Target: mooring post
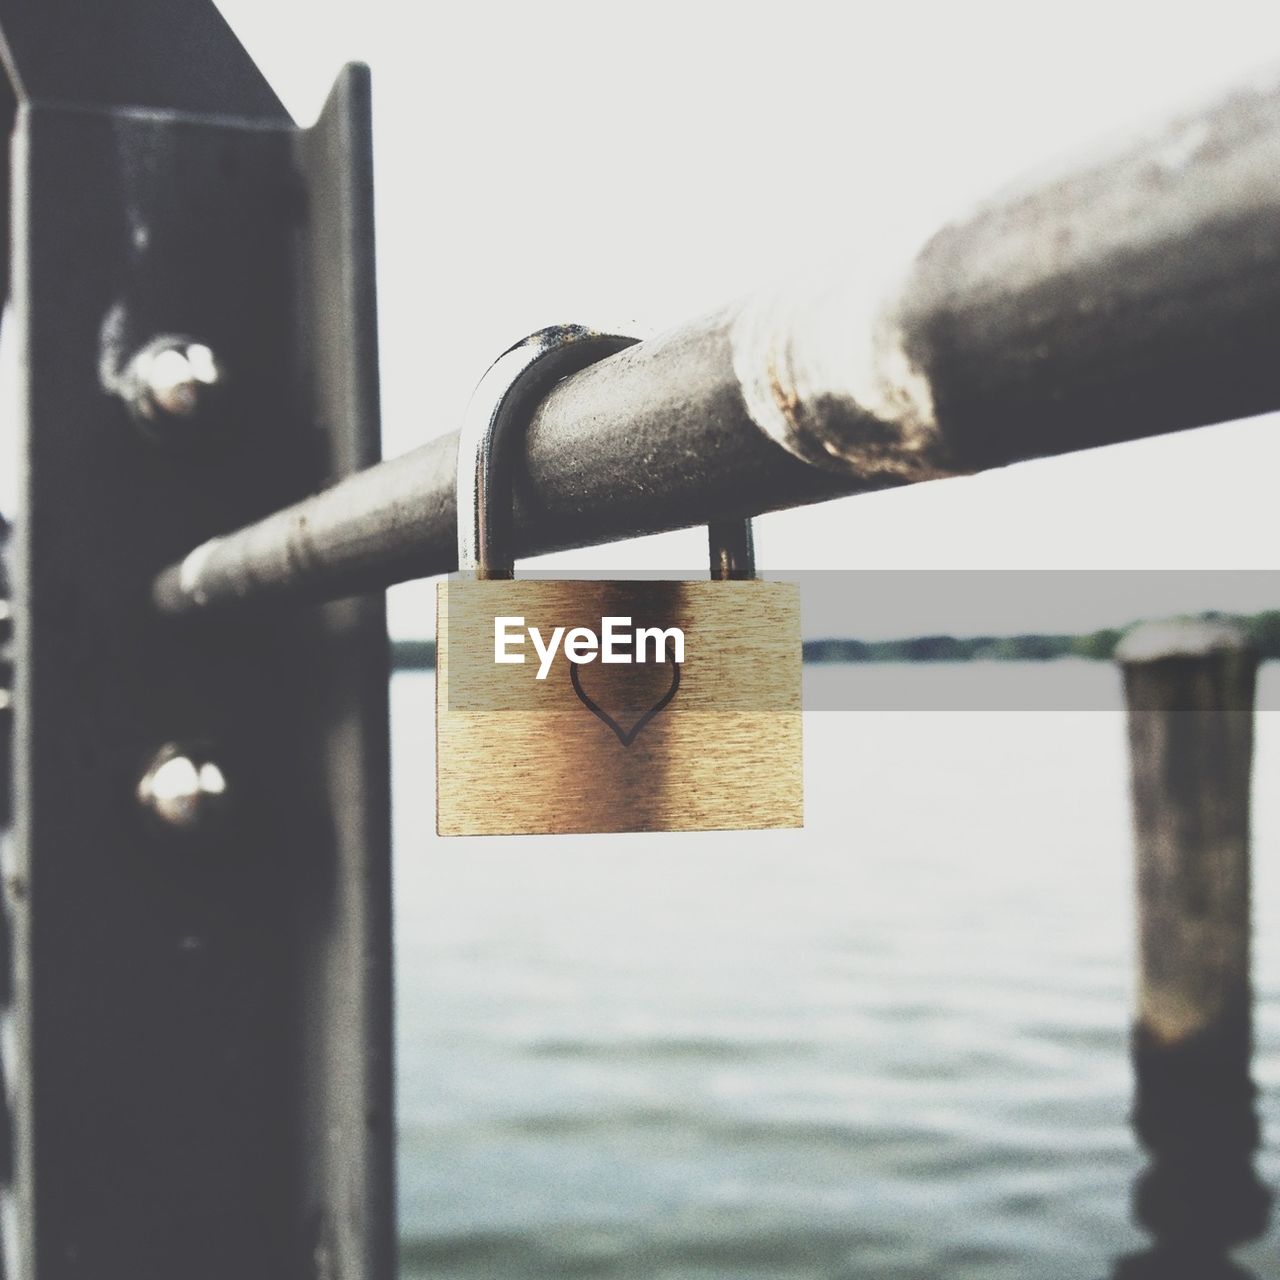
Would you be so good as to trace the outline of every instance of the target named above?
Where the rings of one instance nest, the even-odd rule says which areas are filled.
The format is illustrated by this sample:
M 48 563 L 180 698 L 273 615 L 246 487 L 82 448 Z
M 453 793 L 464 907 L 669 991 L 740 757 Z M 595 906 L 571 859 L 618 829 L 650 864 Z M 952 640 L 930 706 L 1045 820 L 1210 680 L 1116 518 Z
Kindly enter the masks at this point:
M 1252 1158 L 1260 1137 L 1251 1079 L 1250 882 L 1250 788 L 1257 653 L 1240 627 L 1225 622 L 1189 621 L 1143 625 L 1124 638 L 1116 654 L 1123 669 L 1130 741 L 1139 939 L 1139 974 L 1133 1052 L 1136 1075 L 1135 1130 L 1151 1158 L 1135 1189 L 1135 1216 L 1161 1246 L 1208 1258 L 1263 1232 L 1271 1197 L 1255 1176 Z

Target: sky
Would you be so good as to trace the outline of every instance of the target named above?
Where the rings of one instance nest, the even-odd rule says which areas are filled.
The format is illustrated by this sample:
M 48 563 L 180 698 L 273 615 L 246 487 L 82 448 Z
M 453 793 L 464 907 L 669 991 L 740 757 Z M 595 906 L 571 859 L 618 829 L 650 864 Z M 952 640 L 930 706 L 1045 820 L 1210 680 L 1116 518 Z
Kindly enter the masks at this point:
M 1120 143 L 1245 82 L 1280 77 L 1280 6 L 1273 3 L 887 3 L 407 4 L 402 0 L 336 4 L 295 0 L 221 0 L 220 8 L 298 121 L 312 122 L 341 63 L 364 60 L 373 71 L 384 452 L 390 457 L 455 428 L 474 384 L 499 351 L 534 328 L 567 320 L 649 336 L 758 287 L 917 240 L 1008 183 Z M 1280 569 L 1272 523 L 1280 422 L 1268 417 L 764 516 L 755 522 L 761 569 Z M 1073 603 L 1070 624 L 1085 629 L 1153 611 L 1210 607 L 1252 609 L 1278 602 L 1267 577 L 1153 576 L 1149 599 L 1135 574 L 1133 602 Z M 526 562 L 540 568 L 704 570 L 705 535 L 697 529 Z M 934 609 L 905 591 L 882 593 L 865 635 L 949 629 L 945 598 Z M 431 634 L 435 589 L 419 582 L 390 592 L 391 627 L 397 635 Z M 1045 593 L 1026 593 L 972 623 L 977 629 L 1050 630 Z

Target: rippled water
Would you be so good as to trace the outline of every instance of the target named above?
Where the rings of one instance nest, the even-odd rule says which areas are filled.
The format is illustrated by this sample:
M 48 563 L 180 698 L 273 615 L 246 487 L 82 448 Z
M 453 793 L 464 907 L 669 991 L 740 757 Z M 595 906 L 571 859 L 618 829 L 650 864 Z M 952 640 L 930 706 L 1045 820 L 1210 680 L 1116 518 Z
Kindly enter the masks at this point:
M 812 712 L 805 722 L 807 828 L 803 832 L 442 841 L 433 836 L 432 677 L 402 674 L 392 683 L 395 778 L 402 1277 L 448 1280 L 596 1277 L 665 1280 L 924 1280 L 1089 1280 L 1145 1240 L 1128 1222 L 1129 1185 L 1142 1163 L 1128 1128 L 1127 1024 L 1133 962 L 1125 742 L 1119 712 Z M 1259 716 L 1255 817 L 1259 1082 L 1268 1143 L 1259 1165 L 1273 1187 L 1280 1177 L 1280 712 Z M 1280 1280 L 1278 1234 L 1236 1254 L 1258 1280 Z M 814 668 L 810 682 L 875 680 L 874 668 Z M 1090 676 L 1103 691 L 1116 677 L 1100 664 Z

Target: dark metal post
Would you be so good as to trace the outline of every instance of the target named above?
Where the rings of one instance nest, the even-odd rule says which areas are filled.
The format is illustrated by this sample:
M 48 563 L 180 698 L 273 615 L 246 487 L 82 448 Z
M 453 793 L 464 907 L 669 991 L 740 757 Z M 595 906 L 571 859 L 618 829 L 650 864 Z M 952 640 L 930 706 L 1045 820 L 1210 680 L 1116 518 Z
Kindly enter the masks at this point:
M 189 629 L 148 608 L 150 580 L 166 562 L 221 529 L 254 519 L 378 461 L 368 75 L 357 66 L 344 73 L 314 128 L 296 129 L 207 0 L 0 0 L 7 67 L 20 99 L 13 154 L 12 309 L 21 386 L 14 391 L 24 466 L 15 553 L 14 854 L 5 885 L 14 930 L 14 1051 L 6 1060 L 15 1105 L 14 1180 L 3 1222 L 16 1225 L 17 1280 L 388 1280 L 394 1273 L 389 813 L 386 641 L 381 599 L 344 602 L 276 618 Z
M 1177 1276 L 1199 1274 L 1195 1266 L 1265 1229 L 1270 1198 L 1252 1169 L 1259 1136 L 1250 1071 L 1251 1037 L 1250 930 L 1250 781 L 1257 654 L 1237 627 L 1219 623 L 1189 622 L 1144 625 L 1125 638 L 1116 654 L 1123 667 L 1131 752 L 1133 816 L 1136 842 L 1139 979 L 1133 1050 L 1137 1084 L 1135 1127 L 1151 1158 L 1136 1190 L 1136 1214 L 1161 1245 L 1181 1257 Z

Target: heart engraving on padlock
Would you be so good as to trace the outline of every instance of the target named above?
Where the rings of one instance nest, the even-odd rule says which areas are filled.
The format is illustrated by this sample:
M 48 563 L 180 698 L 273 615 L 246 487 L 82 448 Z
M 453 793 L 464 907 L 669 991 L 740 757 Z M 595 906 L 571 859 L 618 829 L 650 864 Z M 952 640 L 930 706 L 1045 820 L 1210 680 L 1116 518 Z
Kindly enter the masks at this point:
M 570 677 L 576 695 L 586 708 L 610 728 L 618 738 L 623 747 L 629 747 L 644 728 L 668 706 L 677 693 L 680 683 L 680 666 L 672 656 L 667 660 L 672 670 L 671 682 L 665 693 L 628 728 L 624 728 L 620 723 L 586 693 L 582 685 L 579 670 L 581 663 L 569 661 Z

